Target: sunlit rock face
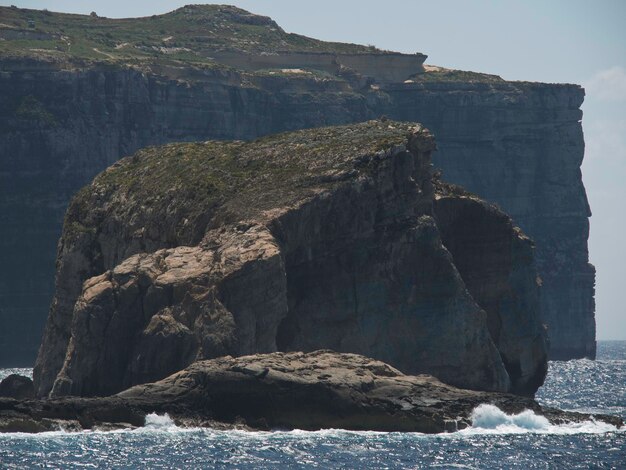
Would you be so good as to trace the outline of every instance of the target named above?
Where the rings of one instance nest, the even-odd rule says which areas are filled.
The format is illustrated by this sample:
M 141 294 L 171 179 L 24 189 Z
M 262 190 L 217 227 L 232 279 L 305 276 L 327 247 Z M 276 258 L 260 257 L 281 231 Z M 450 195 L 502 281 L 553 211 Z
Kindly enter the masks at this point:
M 356 125 L 332 127 L 283 134 L 250 142 L 212 142 L 170 145 L 142 150 L 107 169 L 73 199 L 65 220 L 57 264 L 57 289 L 34 374 L 38 395 L 108 395 L 140 383 L 157 380 L 200 359 L 277 351 L 310 351 L 325 349 L 368 355 L 413 374 L 428 373 L 459 387 L 532 395 L 546 376 L 546 350 L 536 301 L 538 293 L 531 242 L 516 229 L 507 215 L 474 197 L 435 196 L 431 158 L 436 145 L 430 132 L 418 124 L 379 120 Z M 454 234 L 456 220 L 473 219 L 477 233 L 491 233 L 488 244 L 480 247 L 487 262 L 469 268 L 472 233 Z M 494 300 L 503 304 L 509 298 L 512 309 L 493 307 Z M 481 284 L 483 272 L 494 272 Z M 457 256 L 463 269 L 454 265 Z

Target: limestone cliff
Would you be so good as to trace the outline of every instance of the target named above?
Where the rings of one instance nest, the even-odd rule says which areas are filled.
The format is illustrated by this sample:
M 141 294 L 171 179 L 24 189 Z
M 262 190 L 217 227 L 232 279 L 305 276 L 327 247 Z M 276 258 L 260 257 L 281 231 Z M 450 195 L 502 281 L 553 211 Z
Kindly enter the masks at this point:
M 543 286 L 541 298 L 543 321 L 548 324 L 552 358 L 595 356 L 594 269 L 588 263 L 587 242 L 589 209 L 579 170 L 584 148 L 580 120 L 583 91 L 579 86 L 508 82 L 493 76 L 428 67 L 405 83 L 388 83 L 407 71 L 393 61 L 404 60 L 414 70 L 422 55 L 400 57 L 357 45 L 326 43 L 283 32 L 273 21 L 230 7 L 184 7 L 168 15 L 132 20 L 118 20 L 0 7 L 0 148 L 0 250 L 3 254 L 0 272 L 0 366 L 29 365 L 34 360 L 54 289 L 55 252 L 65 210 L 72 195 L 105 168 L 142 147 L 176 141 L 201 141 L 209 139 L 248 139 L 288 130 L 363 121 L 386 115 L 395 119 L 422 122 L 437 135 L 439 150 L 433 162 L 444 170 L 445 179 L 460 184 L 489 201 L 497 202 L 536 241 L 538 265 Z M 248 56 L 274 58 L 277 68 L 260 69 L 233 62 L 229 67 L 215 61 L 246 53 L 246 63 L 257 63 Z M 199 29 L 212 36 L 205 41 L 200 34 L 185 35 L 185 31 Z M 393 72 L 394 76 L 377 75 L 374 65 Z
M 67 213 L 59 251 L 56 293 L 35 372 L 35 382 L 39 395 L 109 395 L 139 383 L 158 380 L 198 359 L 263 352 L 327 349 L 365 354 L 387 362 L 408 373 L 430 373 L 455 386 L 530 394 L 542 383 L 546 369 L 546 351 L 536 303 L 538 289 L 529 241 L 512 228 L 508 216 L 478 203 L 480 230 L 492 233 L 493 242 L 482 249 L 496 274 L 488 282 L 504 284 L 494 295 L 517 299 L 514 308 L 492 309 L 491 298 L 472 297 L 473 273 L 457 271 L 453 257 L 462 257 L 462 243 L 455 244 L 456 255 L 447 251 L 434 218 L 431 156 L 435 143 L 430 133 L 418 125 L 386 121 L 370 121 L 363 124 L 295 132 L 250 142 L 174 144 L 142 151 L 113 165 L 74 198 Z M 436 211 L 439 218 L 463 217 L 467 207 L 461 205 Z M 496 337 L 489 327 L 495 317 L 502 326 Z
M 417 120 L 424 123 L 437 135 L 438 149 L 434 164 L 442 169 L 446 180 L 456 183 L 503 208 L 536 243 L 538 268 L 542 283 L 541 308 L 544 321 L 549 326 L 550 354 L 552 359 L 594 358 L 596 347 L 595 336 L 594 301 L 595 269 L 589 262 L 587 245 L 590 211 L 580 170 L 584 152 L 581 106 L 585 92 L 578 86 L 512 82 L 460 84 L 428 82 L 388 87 L 394 118 Z

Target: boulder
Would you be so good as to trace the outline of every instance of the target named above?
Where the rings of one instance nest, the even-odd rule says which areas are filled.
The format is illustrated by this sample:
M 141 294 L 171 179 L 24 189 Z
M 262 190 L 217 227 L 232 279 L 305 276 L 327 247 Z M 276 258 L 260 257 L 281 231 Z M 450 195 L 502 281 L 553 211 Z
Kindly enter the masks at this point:
M 6 397 L 18 399 L 34 398 L 34 387 L 32 379 L 18 374 L 12 374 L 0 381 L 0 397 Z

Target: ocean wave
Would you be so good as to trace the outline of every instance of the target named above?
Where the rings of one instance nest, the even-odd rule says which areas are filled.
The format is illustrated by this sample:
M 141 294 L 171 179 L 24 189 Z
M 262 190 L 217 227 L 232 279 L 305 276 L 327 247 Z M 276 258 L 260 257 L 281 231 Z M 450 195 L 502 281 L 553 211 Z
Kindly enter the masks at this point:
M 155 413 L 151 413 L 145 416 L 144 429 L 153 430 L 176 430 L 180 429 L 174 422 L 170 416 L 166 413 L 161 415 Z
M 505 413 L 496 406 L 488 404 L 483 404 L 475 408 L 471 415 L 473 427 L 487 429 L 497 429 L 503 426 L 514 426 L 521 429 L 530 430 L 544 430 L 549 428 L 550 424 L 547 418 L 536 414 L 530 410 L 526 410 L 518 414 L 514 414 L 510 415 Z
M 517 414 L 507 414 L 494 405 L 483 404 L 475 408 L 471 415 L 472 426 L 459 432 L 463 434 L 512 434 L 529 433 L 552 434 L 591 434 L 623 431 L 612 425 L 604 422 L 594 420 L 556 425 L 551 424 L 546 418 L 530 410 L 525 410 Z
M 171 417 L 167 414 L 160 415 L 155 413 L 151 413 L 145 416 L 145 422 L 143 427 L 133 428 L 110 429 L 104 430 L 96 428 L 80 430 L 66 429 L 62 426 L 58 430 L 35 433 L 16 432 L 12 433 L 0 433 L 0 438 L 26 438 L 39 439 L 73 437 L 84 435 L 110 435 L 130 433 L 172 433 L 202 431 L 207 428 L 202 428 L 180 427 L 175 424 Z
M 88 434 L 117 434 L 122 433 L 145 434 L 183 434 L 200 433 L 211 439 L 227 438 L 236 441 L 249 441 L 272 442 L 295 439 L 312 441 L 355 437 L 375 439 L 386 436 L 404 436 L 408 438 L 461 438 L 479 435 L 488 435 L 523 434 L 527 433 L 565 435 L 582 434 L 599 434 L 613 432 L 626 433 L 626 428 L 619 429 L 610 424 L 594 420 L 556 425 L 551 424 L 546 418 L 528 409 L 517 414 L 507 414 L 494 405 L 483 404 L 475 408 L 471 415 L 472 425 L 465 429 L 452 433 L 428 434 L 412 432 L 355 431 L 331 428 L 313 431 L 297 429 L 289 430 L 256 431 L 246 430 L 218 430 L 210 428 L 192 427 L 179 427 L 168 414 L 159 414 L 153 413 L 146 415 L 144 427 L 131 429 L 69 431 L 64 429 L 36 434 L 22 433 L 14 433 L 0 434 L 0 438 L 26 438 L 45 439 Z
M 531 410 L 525 410 L 517 414 L 507 414 L 494 405 L 481 404 L 471 414 L 472 426 L 457 432 L 450 433 L 430 434 L 415 432 L 356 431 L 330 428 L 312 431 L 299 429 L 289 430 L 256 431 L 246 430 L 216 430 L 209 428 L 179 428 L 168 415 L 149 414 L 146 418 L 146 427 L 137 429 L 133 432 L 155 431 L 160 432 L 201 432 L 212 437 L 222 436 L 237 440 L 267 440 L 318 439 L 338 439 L 356 436 L 367 438 L 374 438 L 387 435 L 398 435 L 428 438 L 436 436 L 443 437 L 460 437 L 483 434 L 514 434 L 531 433 L 564 435 L 571 434 L 598 434 L 612 432 L 626 432 L 624 428 L 620 429 L 610 424 L 594 420 L 556 425 L 551 424 L 546 417 L 537 414 Z

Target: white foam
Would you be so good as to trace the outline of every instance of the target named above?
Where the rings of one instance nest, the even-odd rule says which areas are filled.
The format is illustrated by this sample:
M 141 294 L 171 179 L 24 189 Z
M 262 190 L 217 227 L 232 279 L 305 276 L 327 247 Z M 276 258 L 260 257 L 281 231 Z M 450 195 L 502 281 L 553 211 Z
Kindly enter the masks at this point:
M 563 435 L 580 434 L 600 434 L 610 432 L 626 433 L 626 427 L 619 429 L 610 424 L 594 420 L 558 425 L 553 425 L 544 417 L 536 414 L 529 409 L 517 414 L 508 414 L 493 405 L 482 404 L 471 413 L 472 426 L 454 433 L 428 434 L 412 432 L 351 431 L 340 429 L 325 429 L 314 431 L 298 430 L 251 431 L 247 430 L 218 430 L 209 428 L 185 427 L 178 427 L 168 414 L 146 414 L 144 427 L 134 429 L 69 431 L 64 429 L 35 434 L 25 433 L 14 433 L 0 434 L 0 442 L 4 438 L 26 438 L 30 439 L 61 438 L 88 434 L 149 433 L 188 433 L 201 432 L 208 438 L 220 439 L 225 438 L 246 441 L 252 440 L 269 443 L 294 439 L 315 441 L 319 439 L 342 439 L 352 435 L 375 439 L 387 435 L 394 435 L 401 438 L 430 438 L 456 439 L 488 434 L 521 434 L 526 433 Z
M 525 410 L 518 414 L 507 414 L 494 405 L 486 404 L 481 404 L 471 413 L 472 426 L 459 432 L 463 434 L 516 434 L 525 433 L 558 434 L 603 433 L 618 431 L 616 427 L 610 424 L 593 420 L 576 423 L 557 425 L 550 424 L 547 418 L 541 416 L 530 410 Z
M 474 428 L 495 429 L 504 426 L 515 426 L 527 430 L 539 430 L 546 429 L 551 425 L 545 417 L 537 415 L 532 410 L 526 410 L 516 415 L 510 415 L 505 413 L 495 406 L 488 404 L 482 404 L 473 410 L 471 417 L 472 423 Z
M 7 368 L 5 369 L 0 369 L 0 381 L 12 374 L 16 374 L 28 377 L 32 379 L 33 375 L 33 368 Z
M 106 435 L 113 435 L 123 433 L 135 432 L 139 431 L 158 432 L 164 431 L 169 432 L 187 429 L 178 428 L 173 421 L 167 414 L 161 415 L 152 413 L 147 415 L 146 414 L 144 427 L 136 428 L 128 428 L 107 430 L 95 429 L 85 429 L 81 430 L 65 429 L 62 425 L 58 430 L 35 433 L 26 433 L 22 432 L 8 433 L 1 433 L 0 438 L 6 437 L 19 438 L 39 439 L 54 438 L 71 438 L 82 435 L 93 435 L 97 434 Z
M 149 430 L 170 431 L 175 430 L 179 430 L 178 426 L 174 422 L 168 414 L 159 415 L 155 413 L 151 413 L 145 416 L 144 429 Z

